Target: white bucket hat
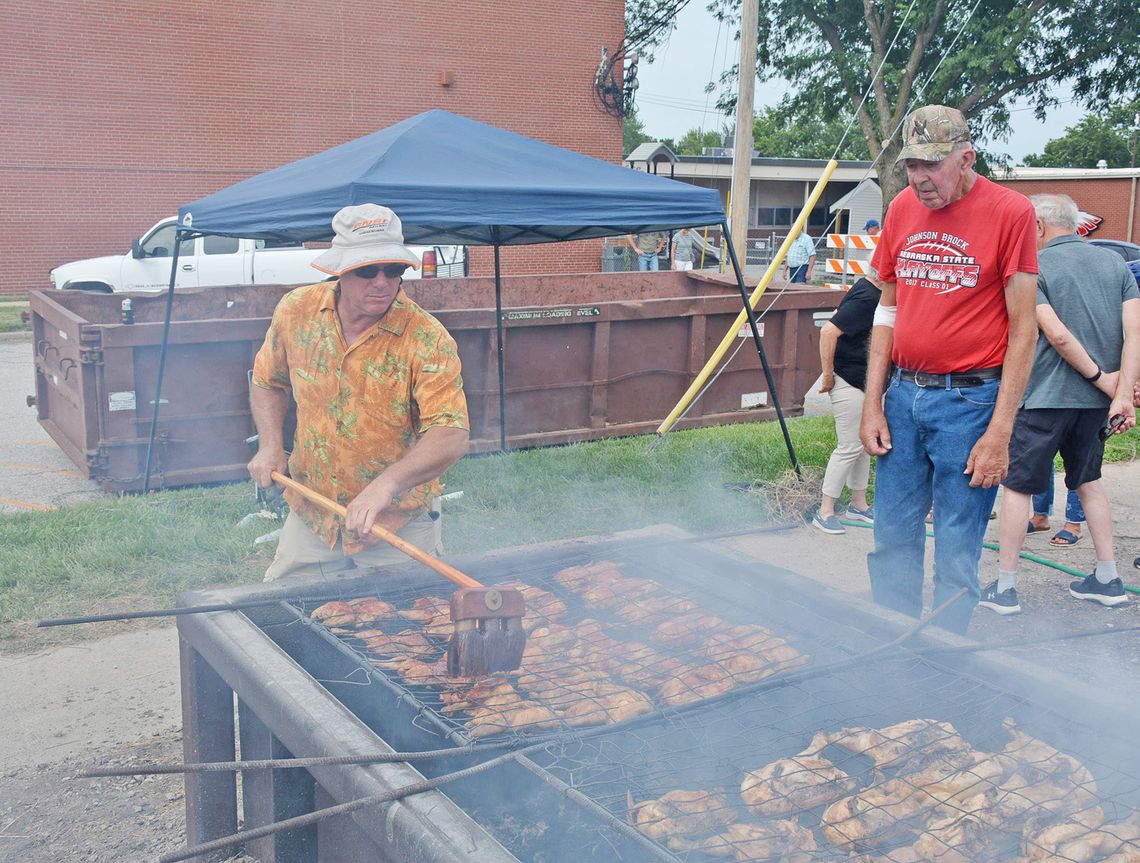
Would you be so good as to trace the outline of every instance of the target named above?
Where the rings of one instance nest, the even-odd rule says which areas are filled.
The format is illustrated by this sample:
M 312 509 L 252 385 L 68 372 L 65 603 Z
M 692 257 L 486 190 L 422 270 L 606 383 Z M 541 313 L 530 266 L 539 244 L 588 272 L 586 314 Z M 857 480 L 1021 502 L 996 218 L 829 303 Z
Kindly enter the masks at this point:
M 335 233 L 331 248 L 319 255 L 311 264 L 315 268 L 331 275 L 339 276 L 347 271 L 371 264 L 402 263 L 415 269 L 420 267 L 420 258 L 404 244 L 401 222 L 398 216 L 389 208 L 375 204 L 364 204 L 346 207 L 337 212 L 332 221 L 332 226 Z

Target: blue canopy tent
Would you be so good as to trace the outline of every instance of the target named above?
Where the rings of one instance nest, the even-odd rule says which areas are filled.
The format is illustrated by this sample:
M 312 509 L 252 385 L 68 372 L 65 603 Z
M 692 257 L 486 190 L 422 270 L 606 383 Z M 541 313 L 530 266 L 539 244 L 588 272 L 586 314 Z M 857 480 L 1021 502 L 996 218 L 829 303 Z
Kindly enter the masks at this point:
M 716 224 L 728 228 L 718 192 L 625 168 L 444 111 L 432 109 L 379 131 L 250 178 L 179 208 L 179 238 L 204 234 L 299 241 L 332 240 L 331 217 L 343 206 L 372 202 L 389 206 L 400 216 L 407 243 L 485 245 L 494 246 L 499 375 L 500 435 L 502 449 L 506 448 L 504 368 L 499 246 L 544 243 Z M 774 401 L 776 391 L 751 310 L 738 261 L 732 253 L 732 262 Z M 165 352 L 165 333 L 151 433 L 155 434 Z M 167 310 L 170 317 L 179 244 L 176 240 Z M 147 448 L 146 483 L 150 474 L 150 452 Z
M 203 233 L 245 237 L 315 241 L 332 239 L 331 218 L 340 207 L 369 202 L 385 204 L 399 215 L 409 244 L 516 245 L 583 239 L 631 232 L 723 223 L 725 216 L 718 192 L 634 171 L 441 110 L 431 110 L 369 135 L 253 177 L 180 208 L 181 226 Z

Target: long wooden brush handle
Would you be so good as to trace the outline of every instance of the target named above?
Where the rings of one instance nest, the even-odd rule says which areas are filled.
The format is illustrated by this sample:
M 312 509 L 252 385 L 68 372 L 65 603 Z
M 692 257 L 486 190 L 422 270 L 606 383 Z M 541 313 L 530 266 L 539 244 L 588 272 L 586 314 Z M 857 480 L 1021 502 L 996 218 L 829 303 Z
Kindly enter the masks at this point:
M 434 556 L 412 544 L 378 524 L 374 524 L 371 530 L 372 535 L 384 541 L 458 585 L 462 587 L 480 588 L 482 584 Z M 274 480 L 287 488 L 294 490 L 304 498 L 329 512 L 346 519 L 346 508 L 313 490 L 274 470 L 271 475 Z

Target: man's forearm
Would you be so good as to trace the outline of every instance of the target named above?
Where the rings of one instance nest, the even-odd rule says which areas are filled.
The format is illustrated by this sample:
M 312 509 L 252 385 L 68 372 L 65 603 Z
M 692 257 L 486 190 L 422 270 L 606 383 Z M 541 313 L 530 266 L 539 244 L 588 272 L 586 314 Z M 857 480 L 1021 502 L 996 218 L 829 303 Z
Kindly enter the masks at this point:
M 427 430 L 417 443 L 398 460 L 385 469 L 373 482 L 382 482 L 391 488 L 394 496 L 425 482 L 435 480 L 464 455 L 468 451 L 469 432 L 465 429 L 436 426 Z
M 284 425 L 290 401 L 289 394 L 283 390 L 252 385 L 250 399 L 251 411 L 258 434 L 260 449 L 284 449 Z
M 1117 390 L 1117 397 L 1126 400 L 1132 396 L 1133 389 L 1140 377 L 1140 300 L 1133 299 L 1125 302 L 1123 312 L 1123 325 L 1124 339 Z
M 1015 347 L 1012 341 L 1007 349 L 1006 359 L 1003 365 L 1002 377 L 994 410 L 988 429 L 999 432 L 1007 437 L 1011 435 L 1015 418 L 1023 396 L 1030 372 L 1034 350 L 1034 343 L 1031 339 L 1027 344 Z
M 1001 381 L 993 415 L 987 430 L 1000 433 L 1007 438 L 1011 435 L 1015 418 L 1022 399 L 1031 369 L 1038 332 L 1037 318 L 1034 309 L 1034 298 L 1036 294 L 1036 276 L 1019 273 L 1011 278 L 1011 284 L 1007 289 L 1007 306 L 1009 310 L 1009 334 Z
M 865 405 L 879 405 L 883 397 L 887 382 L 889 363 L 893 342 L 893 328 L 886 326 L 872 326 L 872 334 L 868 360 L 865 391 Z

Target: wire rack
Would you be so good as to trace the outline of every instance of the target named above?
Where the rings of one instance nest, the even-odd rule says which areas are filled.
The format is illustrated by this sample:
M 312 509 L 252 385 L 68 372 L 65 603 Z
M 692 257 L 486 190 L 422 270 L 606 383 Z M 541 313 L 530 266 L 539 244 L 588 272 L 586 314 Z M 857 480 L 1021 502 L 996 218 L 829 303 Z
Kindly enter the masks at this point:
M 522 739 L 533 735 L 623 722 L 652 714 L 671 713 L 742 689 L 812 662 L 811 657 L 792 637 L 760 624 L 736 621 L 711 612 L 691 597 L 629 571 L 629 567 L 611 560 L 566 567 L 540 575 L 543 583 L 503 582 L 521 589 L 526 600 L 527 647 L 520 670 L 470 681 L 447 678 L 443 653 L 452 630 L 447 597 L 410 590 L 385 591 L 385 599 L 365 597 L 301 608 L 306 615 L 352 650 L 363 666 L 377 671 L 420 703 L 426 716 L 449 737 L 475 740 L 507 734 Z
M 811 608 L 786 599 L 713 609 L 690 591 L 676 591 L 646 576 L 652 565 L 633 556 L 522 573 L 516 583 L 527 597 L 528 649 L 520 671 L 462 683 L 446 678 L 442 659 L 450 627 L 447 597 L 406 586 L 368 597 L 299 608 L 318 631 L 356 658 L 361 668 L 419 709 L 418 725 L 459 745 L 490 738 L 515 746 L 539 741 L 519 763 L 614 830 L 640 839 L 633 856 L 612 851 L 611 859 L 882 861 L 888 863 L 1058 860 L 1119 862 L 1140 860 L 1140 770 L 1130 749 L 981 681 L 900 652 L 851 666 L 861 634 L 825 623 Z M 844 671 L 827 673 L 843 659 Z
M 938 671 L 919 658 L 899 656 L 835 675 L 824 675 L 709 706 L 708 710 L 664 718 L 652 726 L 612 730 L 596 737 L 548 744 L 541 755 L 532 756 L 547 772 L 685 859 L 910 861 L 1112 860 L 1140 860 L 1140 785 L 1134 752 L 1120 741 L 1107 740 L 971 678 Z

